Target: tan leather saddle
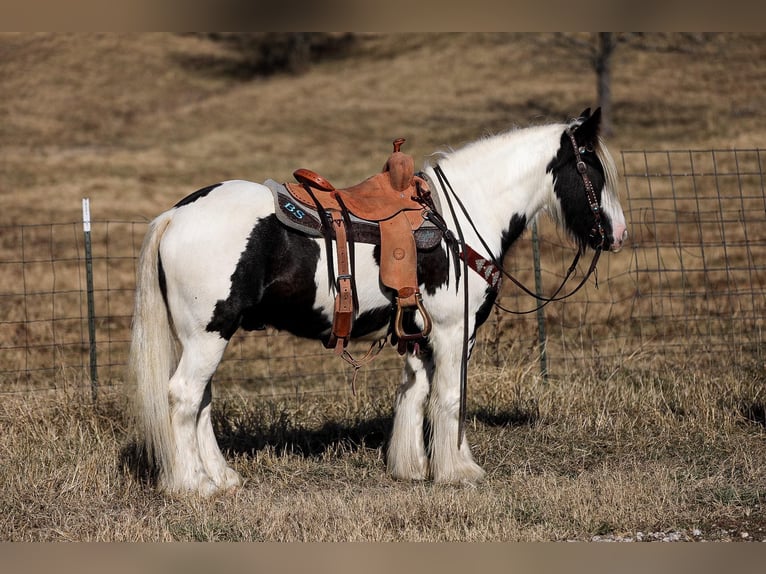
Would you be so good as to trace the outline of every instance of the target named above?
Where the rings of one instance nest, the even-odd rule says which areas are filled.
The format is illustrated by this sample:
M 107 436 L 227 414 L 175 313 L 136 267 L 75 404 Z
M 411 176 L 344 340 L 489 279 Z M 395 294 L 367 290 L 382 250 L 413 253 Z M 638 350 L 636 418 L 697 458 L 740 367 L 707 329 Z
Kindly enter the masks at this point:
M 431 331 L 431 318 L 423 306 L 417 278 L 417 249 L 435 247 L 441 240 L 441 231 L 426 218 L 428 213 L 436 211 L 426 181 L 415 174 L 413 158 L 400 151 L 404 138 L 393 141 L 393 151 L 381 172 L 347 189 L 337 189 L 326 179 L 310 170 L 298 169 L 293 174 L 298 183 L 277 184 L 272 179 L 265 182 L 275 194 L 278 216 L 284 223 L 313 234 L 321 231 L 331 252 L 330 243 L 335 240 L 338 274 L 333 273 L 332 258 L 328 256 L 328 272 L 336 290 L 332 335 L 326 345 L 341 355 L 348 342 L 358 305 L 354 285 L 354 241 L 380 244 L 380 281 L 395 292 L 395 312 L 393 328 L 399 343 L 399 351 L 403 353 L 407 342 L 422 339 Z M 423 328 L 416 332 L 406 332 L 404 318 L 407 311 L 421 314 Z

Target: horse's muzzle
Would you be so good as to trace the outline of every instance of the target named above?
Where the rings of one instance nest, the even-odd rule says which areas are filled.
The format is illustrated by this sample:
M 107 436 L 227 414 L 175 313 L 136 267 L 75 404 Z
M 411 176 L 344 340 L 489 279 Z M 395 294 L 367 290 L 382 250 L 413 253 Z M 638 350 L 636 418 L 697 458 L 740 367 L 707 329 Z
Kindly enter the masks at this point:
M 615 226 L 614 231 L 613 240 L 609 250 L 614 253 L 621 251 L 625 242 L 627 241 L 629 234 L 627 229 L 625 225 Z

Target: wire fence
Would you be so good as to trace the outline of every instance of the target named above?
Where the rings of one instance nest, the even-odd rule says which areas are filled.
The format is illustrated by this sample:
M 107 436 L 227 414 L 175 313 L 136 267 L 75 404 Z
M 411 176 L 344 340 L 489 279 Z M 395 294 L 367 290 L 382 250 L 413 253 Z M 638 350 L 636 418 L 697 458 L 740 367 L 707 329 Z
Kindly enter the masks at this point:
M 762 149 L 739 150 L 627 151 L 621 153 L 622 198 L 631 238 L 623 252 L 602 256 L 596 278 L 570 299 L 546 306 L 540 324 L 536 315 L 505 315 L 497 310 L 480 332 L 474 361 L 494 365 L 533 363 L 542 357 L 548 376 L 563 377 L 574 369 L 588 368 L 605 377 L 622 369 L 677 369 L 692 365 L 708 369 L 764 363 L 764 323 L 766 319 L 766 199 Z M 85 244 L 83 223 L 0 226 L 0 394 L 67 387 L 88 389 L 95 374 L 101 386 L 123 385 L 129 343 L 136 260 L 148 222 L 96 220 L 91 225 L 93 296 L 91 317 L 88 312 Z M 236 334 L 215 377 L 217 382 L 273 396 L 333 392 L 347 388 L 353 371 L 320 344 L 271 331 Z M 573 246 L 543 219 L 538 226 L 541 292 L 550 294 L 562 280 L 573 256 Z M 516 277 L 530 287 L 536 285 L 532 237 L 523 238 L 504 262 Z M 390 348 L 361 373 L 360 382 L 390 386 L 396 383 L 401 361 Z M 535 302 L 507 281 L 500 300 L 504 306 L 518 310 L 534 308 Z M 89 319 L 95 328 L 96 371 L 92 371 Z

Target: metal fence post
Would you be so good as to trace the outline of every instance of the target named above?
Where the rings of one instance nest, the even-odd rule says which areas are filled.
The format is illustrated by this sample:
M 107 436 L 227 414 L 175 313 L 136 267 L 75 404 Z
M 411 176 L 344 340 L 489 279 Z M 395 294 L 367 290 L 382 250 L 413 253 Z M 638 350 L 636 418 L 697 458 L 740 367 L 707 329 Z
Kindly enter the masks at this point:
M 548 380 L 547 351 L 547 339 L 545 325 L 544 308 L 538 308 L 536 312 L 538 331 L 538 342 L 540 357 L 541 374 L 546 384 Z M 532 238 L 535 284 L 535 292 L 538 297 L 542 297 L 542 287 L 540 257 L 538 233 L 536 219 L 532 224 Z
M 94 291 L 92 262 L 91 229 L 90 211 L 89 198 L 83 198 L 82 203 L 86 272 L 87 296 L 88 318 L 89 346 L 90 379 L 91 381 L 91 395 L 93 402 L 97 402 L 98 392 L 98 383 L 97 360 L 95 316 Z

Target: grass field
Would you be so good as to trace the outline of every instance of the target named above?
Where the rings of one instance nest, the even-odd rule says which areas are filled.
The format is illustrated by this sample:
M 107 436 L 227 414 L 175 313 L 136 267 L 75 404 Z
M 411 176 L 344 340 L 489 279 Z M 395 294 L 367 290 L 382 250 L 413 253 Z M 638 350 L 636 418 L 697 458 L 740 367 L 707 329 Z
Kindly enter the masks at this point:
M 384 457 L 397 374 L 380 381 L 363 372 L 355 397 L 339 380 L 334 393 L 314 393 L 307 379 L 294 394 L 265 399 L 241 384 L 218 387 L 214 421 L 221 445 L 247 483 L 235 493 L 210 500 L 166 498 L 144 484 L 130 441 L 122 386 L 105 389 L 93 406 L 74 377 L 50 391 L 3 394 L 0 406 L 0 539 L 16 541 L 110 540 L 327 541 L 766 540 L 765 368 L 760 350 L 748 362 L 712 352 L 701 366 L 688 359 L 673 365 L 646 360 L 595 362 L 543 383 L 528 351 L 513 346 L 513 320 L 503 319 L 492 351 L 471 366 L 468 431 L 474 454 L 489 476 L 476 488 L 395 482 L 386 476 Z M 380 168 L 395 137 L 407 137 L 406 150 L 416 157 L 516 125 L 566 119 L 595 104 L 595 78 L 579 43 L 587 36 L 493 34 L 365 35 L 336 39 L 333 52 L 301 72 L 250 77 L 237 51 L 198 35 L 90 35 L 2 34 L 0 42 L 0 233 L 11 233 L 12 225 L 78 221 L 81 197 L 90 197 L 95 218 L 125 221 L 148 220 L 200 186 L 231 178 L 287 180 L 301 164 L 328 175 L 338 185 L 354 183 Z M 612 150 L 760 148 L 766 131 L 766 35 L 686 35 L 630 36 L 615 52 Z M 611 256 L 609 266 L 627 265 L 625 253 Z M 77 277 L 58 276 L 58 284 L 78 287 Z M 49 280 L 42 270 L 28 279 L 39 284 Z M 631 327 L 614 321 L 616 335 Z M 118 232 L 110 241 L 128 241 Z M 7 303 L 6 317 L 18 311 Z

